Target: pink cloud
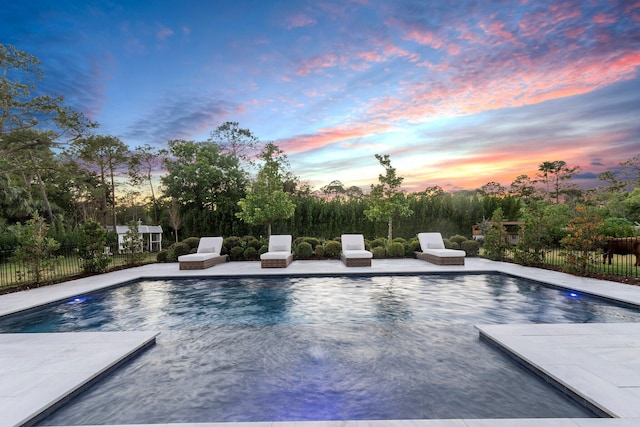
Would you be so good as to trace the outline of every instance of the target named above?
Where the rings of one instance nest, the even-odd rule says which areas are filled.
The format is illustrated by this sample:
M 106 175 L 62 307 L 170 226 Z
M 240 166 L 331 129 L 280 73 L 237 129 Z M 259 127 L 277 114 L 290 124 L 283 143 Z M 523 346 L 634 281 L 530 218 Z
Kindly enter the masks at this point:
M 480 24 L 480 26 L 487 35 L 492 36 L 492 40 L 497 40 L 503 43 L 520 44 L 522 43 L 517 39 L 513 33 L 505 28 L 505 23 L 498 21 L 493 21 L 488 24 Z
M 443 40 L 439 38 L 436 34 L 430 31 L 426 30 L 418 30 L 414 29 L 406 33 L 403 38 L 406 40 L 414 41 L 422 45 L 427 45 L 432 47 L 438 50 L 443 44 Z
M 330 68 L 336 66 L 338 58 L 335 54 L 320 54 L 312 57 L 306 60 L 303 60 L 296 72 L 297 75 L 308 75 L 315 71 L 319 71 L 325 68 Z
M 314 134 L 300 135 L 284 140 L 278 141 L 278 146 L 288 153 L 296 153 L 309 151 L 329 145 L 337 143 L 344 143 L 356 139 L 369 137 L 390 130 L 389 126 L 370 123 L 353 124 L 321 129 Z
M 593 21 L 598 24 L 611 24 L 616 22 L 616 19 L 603 13 L 600 13 L 595 16 L 594 17 Z
M 297 13 L 286 18 L 287 23 L 286 26 L 287 29 L 292 29 L 316 24 L 316 20 L 307 16 L 303 13 Z

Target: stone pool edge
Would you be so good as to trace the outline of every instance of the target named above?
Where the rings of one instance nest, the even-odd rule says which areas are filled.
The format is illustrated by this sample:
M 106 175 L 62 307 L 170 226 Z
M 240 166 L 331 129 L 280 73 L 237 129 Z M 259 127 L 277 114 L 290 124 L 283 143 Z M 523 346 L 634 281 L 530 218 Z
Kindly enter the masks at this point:
M 346 268 L 338 261 L 295 261 L 289 268 L 276 271 L 272 269 L 262 270 L 259 262 L 239 262 L 223 264 L 210 269 L 179 272 L 177 264 L 155 264 L 111 273 L 91 278 L 79 279 L 45 288 L 40 288 L 25 292 L 0 296 L 0 316 L 18 312 L 23 310 L 106 288 L 120 286 L 124 283 L 139 280 L 165 278 L 188 278 L 265 275 L 332 275 L 353 274 L 357 275 L 380 274 L 484 273 L 501 273 L 536 281 L 556 287 L 580 291 L 612 300 L 626 302 L 640 307 L 640 288 L 615 282 L 572 276 L 564 273 L 475 258 L 466 259 L 466 266 L 438 266 L 414 259 L 386 260 L 375 260 L 371 268 Z M 169 424 L 151 424 L 135 426 L 225 427 L 266 426 L 280 427 L 389 426 L 407 427 L 412 426 L 480 427 L 488 426 L 521 427 L 529 426 L 586 427 L 614 426 L 621 427 L 640 425 L 640 418 L 592 419 L 541 419 L 409 420 L 288 422 Z M 639 406 L 640 394 L 633 406 Z M 29 292 L 29 299 L 24 295 Z

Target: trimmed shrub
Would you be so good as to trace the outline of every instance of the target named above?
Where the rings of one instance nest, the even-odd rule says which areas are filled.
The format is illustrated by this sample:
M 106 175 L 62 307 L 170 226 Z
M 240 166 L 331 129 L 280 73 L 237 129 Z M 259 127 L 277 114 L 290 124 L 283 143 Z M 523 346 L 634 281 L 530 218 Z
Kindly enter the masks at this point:
M 460 235 L 454 235 L 449 238 L 450 241 L 459 245 L 460 245 L 465 241 L 468 239 L 464 236 Z
M 459 250 L 461 245 L 456 242 L 450 242 L 450 246 L 446 246 L 447 248 L 452 249 Z
M 325 256 L 329 258 L 338 258 L 342 249 L 341 244 L 341 243 L 334 240 L 330 241 L 328 241 L 325 245 Z
M 461 243 L 461 249 L 465 251 L 467 256 L 472 257 L 479 255 L 480 245 L 477 241 L 473 240 L 467 240 Z
M 176 261 L 179 256 L 185 255 L 191 253 L 191 248 L 187 243 L 181 242 L 179 242 L 172 245 L 173 253 L 173 257 Z
M 240 246 L 235 246 L 230 249 L 229 253 L 231 260 L 236 261 L 242 260 L 244 257 L 244 249 Z
M 399 237 L 395 237 L 397 238 L 393 238 L 392 243 L 398 242 L 403 244 L 404 246 L 407 242 L 406 239 Z
M 405 248 L 402 242 L 393 242 L 392 244 L 388 246 L 387 251 L 387 255 L 390 257 L 395 258 L 399 258 L 404 257 L 405 253 Z
M 406 255 L 409 256 L 413 256 L 416 251 L 420 252 L 421 251 L 421 247 L 418 239 L 416 238 L 415 238 L 408 242 L 407 247 Z
M 447 238 L 443 238 L 443 242 L 445 246 L 445 248 L 449 249 L 453 249 L 452 245 L 453 243 Z
M 320 243 L 319 239 L 311 237 L 304 237 L 302 241 L 310 244 L 313 250 L 314 249 L 320 244 Z
M 190 237 L 183 240 L 182 239 L 182 243 L 186 244 L 191 248 L 189 249 L 197 250 L 197 248 L 199 244 L 200 238 L 198 237 Z
M 257 239 L 256 238 L 251 236 L 248 236 L 244 238 L 246 248 L 251 247 L 256 250 L 256 253 L 262 246 L 262 242 L 261 242 Z
M 260 248 L 258 252 L 260 255 L 265 253 L 268 252 L 268 246 L 263 244 Z
M 163 263 L 168 261 L 169 253 L 169 251 L 165 249 L 158 252 L 156 258 L 158 262 L 163 262 Z
M 313 254 L 313 249 L 311 244 L 305 241 L 301 241 L 303 242 L 300 242 L 296 249 L 296 256 L 301 259 L 306 259 L 310 258 Z
M 377 247 L 380 247 L 385 248 L 387 245 L 387 239 L 383 238 L 379 238 L 372 240 L 369 244 L 369 248 L 370 246 L 371 250 Z
M 243 254 L 245 259 L 248 260 L 257 260 L 258 258 L 258 251 L 255 247 L 251 246 L 249 246 L 244 250 Z
M 377 246 L 370 249 L 373 254 L 373 258 L 379 259 L 385 257 L 385 251 L 384 247 L 380 246 Z
M 226 252 L 230 254 L 230 252 L 233 247 L 237 247 L 242 245 L 242 241 L 240 237 L 235 236 L 232 236 L 225 238 L 223 242 L 223 246 L 226 250 Z
M 323 246 L 321 245 L 319 245 L 315 247 L 314 253 L 315 257 L 320 258 L 324 258 L 325 256 L 325 250 Z

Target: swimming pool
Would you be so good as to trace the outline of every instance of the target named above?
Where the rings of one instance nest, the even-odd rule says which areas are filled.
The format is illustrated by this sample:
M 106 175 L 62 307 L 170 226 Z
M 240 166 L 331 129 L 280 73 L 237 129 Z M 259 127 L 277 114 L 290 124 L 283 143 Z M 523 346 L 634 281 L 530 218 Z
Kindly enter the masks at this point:
M 638 311 L 503 275 L 418 275 L 412 276 L 330 277 L 145 281 L 96 294 L 79 297 L 51 307 L 0 321 L 1 332 L 30 332 L 132 330 L 161 330 L 156 346 L 45 420 L 41 425 L 82 424 L 282 420 L 454 418 L 581 417 L 591 416 L 480 340 L 473 324 L 500 323 L 639 322 Z

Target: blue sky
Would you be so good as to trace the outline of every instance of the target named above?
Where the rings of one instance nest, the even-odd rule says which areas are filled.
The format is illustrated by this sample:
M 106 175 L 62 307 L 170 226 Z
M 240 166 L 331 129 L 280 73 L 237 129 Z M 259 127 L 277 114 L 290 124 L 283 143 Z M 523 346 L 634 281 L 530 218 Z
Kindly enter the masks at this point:
M 236 121 L 264 141 L 274 141 L 288 154 L 294 174 L 317 188 L 339 178 L 346 186 L 374 184 L 382 170 L 373 154 L 388 154 L 411 192 L 438 184 L 446 190 L 475 189 L 493 180 L 507 186 L 521 173 L 535 177 L 539 163 L 563 159 L 571 166 L 580 166 L 580 184 L 593 185 L 595 175 L 640 154 L 640 1 L 430 1 L 426 0 L 202 1 L 26 1 L 5 3 L 0 11 L 0 40 L 39 57 L 46 75 L 39 87 L 46 92 L 64 94 L 66 102 L 100 124 L 98 133 L 115 135 L 132 147 L 146 143 L 163 148 L 170 139 L 204 140 L 224 121 Z

